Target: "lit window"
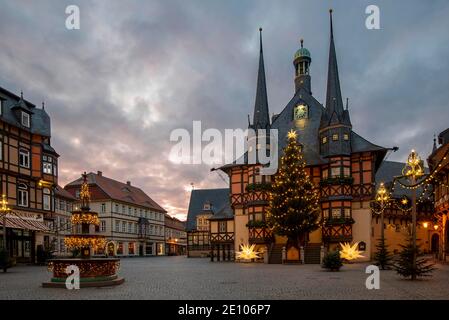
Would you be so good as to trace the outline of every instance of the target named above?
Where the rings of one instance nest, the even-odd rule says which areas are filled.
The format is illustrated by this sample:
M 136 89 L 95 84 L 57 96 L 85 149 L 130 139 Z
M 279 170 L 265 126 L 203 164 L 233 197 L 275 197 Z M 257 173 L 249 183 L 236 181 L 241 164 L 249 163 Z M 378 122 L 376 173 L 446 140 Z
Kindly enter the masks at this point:
M 48 188 L 44 188 L 43 191 L 43 209 L 46 210 L 51 210 L 51 194 L 49 189 Z
M 339 209 L 332 209 L 332 217 L 335 218 L 340 218 L 341 216 L 341 210 Z
M 24 112 L 22 112 L 21 115 L 21 124 L 26 127 L 29 128 L 30 126 L 30 115 L 28 113 Z
M 257 175 L 254 177 L 254 181 L 256 184 L 260 184 L 262 181 L 262 177 L 261 175 Z
M 29 168 L 30 165 L 29 160 L 29 151 L 24 149 L 20 149 L 19 152 L 19 165 L 22 167 Z
M 328 177 L 328 173 L 329 173 L 327 169 L 324 169 L 322 172 L 322 179 L 327 179 Z
M 52 158 L 49 156 L 44 155 L 43 158 L 43 173 L 46 174 L 52 174 L 53 171 L 51 170 L 53 169 Z
M 349 177 L 351 176 L 350 169 L 349 167 L 344 167 L 343 169 L 343 173 L 345 177 Z
M 335 167 L 331 168 L 331 176 L 334 177 L 340 177 L 340 167 Z
M 323 137 L 322 138 L 322 144 L 326 144 L 327 142 L 327 137 L 325 136 Z
M 351 216 L 351 209 L 349 208 L 345 208 L 344 210 L 344 214 L 346 218 L 352 217 Z
M 25 184 L 21 183 L 18 186 L 18 205 L 24 207 L 28 207 L 28 198 L 29 200 L 28 193 L 28 188 Z
M 345 141 L 349 140 L 349 134 L 345 133 L 343 136 L 343 138 Z
M 333 142 L 334 141 L 338 141 L 339 137 L 338 134 L 333 134 L 332 137 Z
M 323 217 L 325 218 L 329 218 L 329 211 L 330 210 L 326 209 L 324 210 L 323 211 Z

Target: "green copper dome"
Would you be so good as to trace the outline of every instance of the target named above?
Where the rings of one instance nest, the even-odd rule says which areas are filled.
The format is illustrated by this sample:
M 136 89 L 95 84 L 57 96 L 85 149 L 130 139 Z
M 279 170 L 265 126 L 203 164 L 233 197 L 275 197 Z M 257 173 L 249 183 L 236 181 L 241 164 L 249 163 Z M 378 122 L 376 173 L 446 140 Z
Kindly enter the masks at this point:
M 295 60 L 302 57 L 307 57 L 311 59 L 311 56 L 309 50 L 305 48 L 301 47 L 301 48 L 297 50 L 294 56 L 294 60 Z

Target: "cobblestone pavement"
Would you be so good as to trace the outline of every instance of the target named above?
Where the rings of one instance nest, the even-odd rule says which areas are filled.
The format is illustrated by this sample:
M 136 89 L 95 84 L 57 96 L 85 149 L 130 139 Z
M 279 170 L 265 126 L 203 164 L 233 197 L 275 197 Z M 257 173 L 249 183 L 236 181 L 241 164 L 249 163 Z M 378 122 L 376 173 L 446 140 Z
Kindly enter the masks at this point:
M 177 257 L 156 257 L 152 258 L 122 258 L 121 276 L 125 277 L 126 282 L 120 286 L 103 288 L 83 288 L 79 290 L 72 290 L 49 288 L 42 288 L 41 283 L 50 280 L 50 274 L 44 266 L 18 266 L 11 269 L 5 274 L 0 271 L 0 299 L 449 299 L 449 265 L 439 265 L 431 278 L 414 282 L 402 279 L 393 271 L 381 271 L 381 290 L 368 290 L 365 286 L 365 281 L 368 275 L 365 271 L 366 264 L 357 264 L 345 265 L 340 272 L 326 272 L 318 265 L 277 265 L 234 263 L 230 262 L 212 263 L 208 259 Z

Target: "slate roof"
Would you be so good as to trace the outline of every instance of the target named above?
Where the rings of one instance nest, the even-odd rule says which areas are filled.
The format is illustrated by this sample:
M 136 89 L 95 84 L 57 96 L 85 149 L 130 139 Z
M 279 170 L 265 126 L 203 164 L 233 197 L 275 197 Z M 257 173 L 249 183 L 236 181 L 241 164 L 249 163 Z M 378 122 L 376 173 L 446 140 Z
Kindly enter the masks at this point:
M 0 117 L 4 121 L 14 126 L 19 127 L 32 133 L 42 135 L 47 137 L 51 137 L 51 127 L 50 118 L 44 109 L 39 109 L 33 104 L 1 87 L 0 88 L 0 98 L 4 100 L 2 113 Z M 19 107 L 25 109 L 31 113 L 31 128 L 27 128 L 23 126 L 20 121 L 16 116 L 14 112 L 15 107 Z
M 342 98 L 339 78 L 338 67 L 336 53 L 334 41 L 332 17 L 332 11 L 330 11 L 330 44 L 329 51 L 328 74 L 327 84 L 326 103 L 326 113 L 322 120 L 323 120 L 322 126 L 338 124 L 343 123 L 341 124 L 350 125 L 349 114 L 343 107 L 343 103 Z
M 143 191 L 139 188 L 104 176 L 91 172 L 87 174 L 87 181 L 89 185 L 96 185 L 104 192 L 108 195 L 110 199 L 131 203 L 141 206 L 146 207 L 153 210 L 161 212 L 166 213 L 166 210 L 164 209 L 152 199 Z M 79 186 L 83 183 L 83 178 L 81 177 L 76 180 L 66 185 L 65 188 L 72 186 Z
M 209 220 L 226 220 L 233 219 L 234 216 L 233 211 L 231 207 L 229 202 L 227 202 L 220 210 L 211 217 L 210 216 Z
M 258 71 L 257 84 L 256 95 L 252 127 L 256 129 L 265 129 L 269 128 L 270 124 L 267 93 L 266 84 L 266 78 L 265 73 L 263 53 L 262 40 L 262 29 L 259 29 L 260 33 L 260 46 L 259 67 Z
M 212 207 L 212 211 L 214 214 L 219 212 L 222 208 L 226 206 L 230 206 L 229 201 L 230 190 L 227 188 L 223 188 L 219 189 L 204 189 L 192 190 L 189 205 L 186 226 L 186 231 L 195 230 L 196 228 L 196 219 L 197 215 L 203 212 L 203 206 L 205 202 L 210 202 Z

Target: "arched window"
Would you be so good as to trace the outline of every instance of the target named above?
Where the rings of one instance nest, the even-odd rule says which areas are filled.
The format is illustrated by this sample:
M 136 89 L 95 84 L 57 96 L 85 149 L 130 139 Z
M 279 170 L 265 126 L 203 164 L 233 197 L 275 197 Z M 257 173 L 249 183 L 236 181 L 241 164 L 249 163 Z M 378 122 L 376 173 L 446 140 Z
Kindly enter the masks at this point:
M 28 191 L 28 187 L 27 185 L 23 183 L 19 183 L 18 186 L 18 206 L 27 207 L 28 207 L 28 198 L 29 200 Z

